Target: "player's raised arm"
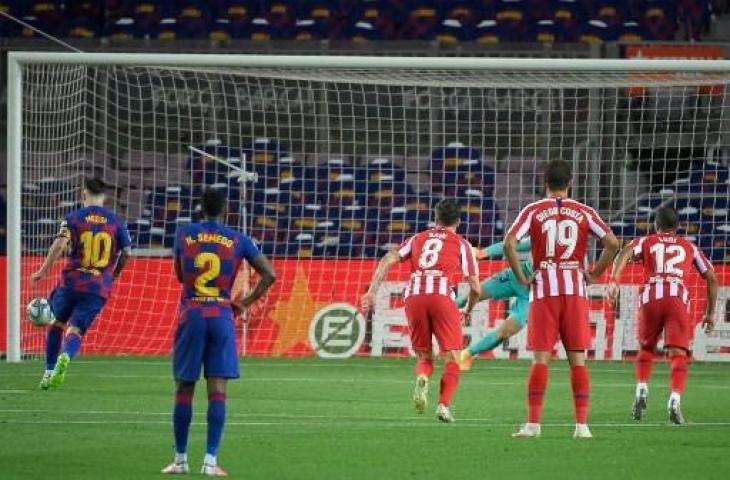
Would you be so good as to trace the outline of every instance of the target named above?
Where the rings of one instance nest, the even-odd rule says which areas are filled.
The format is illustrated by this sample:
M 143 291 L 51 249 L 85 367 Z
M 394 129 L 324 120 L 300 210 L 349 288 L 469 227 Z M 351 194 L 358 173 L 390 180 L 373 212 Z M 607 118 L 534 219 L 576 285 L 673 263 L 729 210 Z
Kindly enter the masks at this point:
M 273 266 L 267 257 L 263 254 L 259 254 L 250 261 L 251 267 L 259 274 L 260 279 L 252 291 L 250 292 L 241 300 L 240 305 L 241 308 L 247 308 L 259 299 L 264 296 L 276 280 L 276 273 Z
M 52 244 L 40 268 L 29 277 L 33 283 L 43 280 L 57 260 L 62 257 L 67 248 L 70 241 L 70 231 L 65 220 L 61 226 L 59 233 Z

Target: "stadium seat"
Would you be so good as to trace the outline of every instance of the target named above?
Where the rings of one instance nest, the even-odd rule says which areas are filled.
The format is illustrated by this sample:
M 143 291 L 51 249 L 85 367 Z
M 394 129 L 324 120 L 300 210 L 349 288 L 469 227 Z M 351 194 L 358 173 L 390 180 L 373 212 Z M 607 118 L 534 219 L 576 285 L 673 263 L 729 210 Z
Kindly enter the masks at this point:
M 586 20 L 587 15 L 582 3 L 575 0 L 556 0 L 552 9 L 552 18 L 556 25 L 562 29 L 564 41 L 574 42 L 580 39 L 582 27 Z
M 328 34 L 333 30 L 338 19 L 339 13 L 338 8 L 332 2 L 325 0 L 306 0 L 299 2 L 298 19 L 311 19 Z
M 16 3 L 18 12 L 26 22 L 34 26 L 47 33 L 64 36 L 68 33 L 68 25 L 64 22 L 63 3 L 61 0 L 29 0 Z M 34 37 L 39 35 L 29 28 L 22 27 L 22 37 Z
M 445 19 L 439 26 L 435 27 L 430 38 L 438 44 L 444 46 L 456 45 L 462 42 L 472 41 L 475 37 L 474 29 L 471 26 L 462 24 L 459 20 L 451 19 Z
M 532 22 L 529 3 L 525 0 L 500 0 L 496 7 L 495 14 L 495 19 L 499 27 L 499 40 L 502 42 L 511 42 L 520 41 L 528 32 Z
M 442 8 L 443 19 L 452 19 L 457 20 L 463 25 L 469 27 L 474 27 L 482 18 L 494 18 L 494 6 L 495 2 L 488 2 L 484 3 L 477 0 L 446 0 Z
M 441 5 L 435 0 L 409 0 L 405 2 L 403 10 L 403 23 L 400 28 L 399 37 L 405 39 L 414 40 L 418 40 L 431 37 L 435 28 L 438 26 L 442 19 Z
M 208 37 L 209 32 L 213 16 L 212 10 L 208 0 L 178 0 L 174 2 L 174 8 L 171 13 L 176 20 L 178 38 L 186 38 L 191 39 Z
M 617 28 L 617 41 L 625 43 L 636 43 L 653 39 L 650 33 L 636 21 L 631 20 L 625 22 Z
M 615 40 L 617 36 L 616 30 L 601 20 L 593 19 L 585 22 L 581 25 L 578 40 L 582 43 L 594 45 L 598 45 Z
M 360 20 L 345 27 L 343 31 L 343 39 L 356 43 L 366 43 L 372 41 L 384 40 L 386 38 L 383 32 L 379 30 L 370 22 Z
M 566 36 L 563 28 L 555 23 L 553 19 L 544 19 L 537 22 L 528 33 L 527 40 L 538 43 L 551 44 L 563 41 Z
M 650 34 L 653 40 L 664 41 L 673 41 L 676 28 L 676 8 L 672 0 L 643 0 L 638 2 L 639 6 L 638 19 L 639 17 L 644 27 Z
M 352 6 L 343 29 L 343 34 L 348 27 L 354 26 L 358 22 L 364 22 L 371 25 L 373 29 L 385 38 L 392 39 L 394 35 L 396 22 L 400 21 L 398 8 L 393 3 L 387 0 L 366 0 L 357 2 Z M 345 39 L 348 35 L 340 35 Z
M 590 17 L 602 21 L 611 27 L 619 27 L 627 16 L 626 2 L 622 2 L 617 0 L 597 0 L 588 4 L 588 8 L 590 9 Z
M 304 19 L 298 19 L 295 23 L 291 35 L 293 40 L 300 41 L 315 41 L 327 39 L 329 35 L 326 24 L 318 22 L 316 20 L 309 18 Z

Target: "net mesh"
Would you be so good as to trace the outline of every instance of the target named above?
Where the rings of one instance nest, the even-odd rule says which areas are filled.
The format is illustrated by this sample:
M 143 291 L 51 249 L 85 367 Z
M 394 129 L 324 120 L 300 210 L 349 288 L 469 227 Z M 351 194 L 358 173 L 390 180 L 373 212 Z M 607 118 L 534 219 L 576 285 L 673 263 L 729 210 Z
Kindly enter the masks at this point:
M 35 296 L 47 295 L 57 282 L 59 269 L 34 290 L 27 275 L 38 266 L 65 215 L 78 206 L 83 177 L 98 176 L 112 186 L 108 206 L 127 218 L 136 256 L 115 286 L 111 299 L 83 344 L 85 353 L 126 354 L 166 354 L 170 350 L 179 291 L 168 255 L 177 225 L 197 219 L 196 200 L 205 185 L 226 190 L 229 200 L 226 222 L 253 236 L 276 265 L 280 281 L 239 323 L 244 354 L 347 356 L 409 353 L 402 304 L 404 272 L 395 272 L 381 290 L 374 318 L 364 319 L 353 312 L 359 296 L 367 287 L 376 258 L 431 222 L 431 207 L 443 196 L 458 198 L 465 214 L 460 233 L 475 245 L 484 246 L 499 240 L 521 206 L 542 196 L 541 169 L 546 160 L 560 158 L 574 162 L 574 197 L 597 208 L 621 238 L 628 239 L 648 231 L 652 213 L 660 205 L 673 204 L 682 216 L 682 232 L 692 237 L 717 265 L 730 261 L 727 164 L 724 155 L 727 75 L 694 73 L 565 72 L 451 71 L 435 70 L 241 69 L 34 65 L 23 67 L 22 306 Z M 614 313 L 600 301 L 601 285 L 593 286 L 592 320 L 597 330 L 593 356 L 617 358 L 634 349 L 635 305 L 630 302 L 640 275 L 630 270 L 620 308 Z M 484 302 L 465 331 L 469 337 L 479 336 L 505 318 L 506 302 Z M 30 356 L 42 353 L 45 333 L 23 321 L 21 350 Z M 525 354 L 523 333 L 496 353 L 500 356 Z M 482 277 L 500 271 L 506 264 L 496 261 L 482 264 Z M 243 290 L 254 280 L 246 274 L 239 281 Z M 708 352 L 723 352 L 721 345 L 706 348 Z

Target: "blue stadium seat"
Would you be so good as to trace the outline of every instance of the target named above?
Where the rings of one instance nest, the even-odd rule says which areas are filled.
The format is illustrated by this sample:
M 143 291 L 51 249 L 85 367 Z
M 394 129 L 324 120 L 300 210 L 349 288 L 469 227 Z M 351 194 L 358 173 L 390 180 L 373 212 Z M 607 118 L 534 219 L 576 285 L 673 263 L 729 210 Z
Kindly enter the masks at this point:
M 433 31 L 439 24 L 442 20 L 441 4 L 435 0 L 406 0 L 403 10 L 403 20 L 400 29 L 399 36 L 404 39 L 409 39 L 418 40 L 430 37 Z
M 546 44 L 551 44 L 563 41 L 566 37 L 566 35 L 563 27 L 557 24 L 551 19 L 544 19 L 535 23 L 529 33 L 527 39 L 529 41 Z
M 291 33 L 291 39 L 302 42 L 323 40 L 329 38 L 329 32 L 326 24 L 317 21 L 311 18 L 306 18 L 302 19 L 298 19 L 293 26 Z
M 728 167 L 718 163 L 709 161 L 702 163 L 694 163 L 690 175 L 690 184 L 701 184 L 705 185 L 712 184 L 727 184 L 730 174 Z
M 626 2 L 615 0 L 595 0 L 587 5 L 590 10 L 590 17 L 594 19 L 600 20 L 612 27 L 619 27 L 627 17 Z
M 378 29 L 373 23 L 364 20 L 360 20 L 347 25 L 343 28 L 342 39 L 356 43 L 366 43 L 372 41 L 378 41 L 386 39 L 385 33 Z
M 463 24 L 458 20 L 448 18 L 441 22 L 438 26 L 434 27 L 429 38 L 438 44 L 444 46 L 452 46 L 464 42 L 473 41 L 476 37 L 476 32 L 472 26 Z
M 463 26 L 473 27 L 483 18 L 494 18 L 494 6 L 495 2 L 481 2 L 477 0 L 446 0 L 442 8 L 443 18 L 458 20 Z
M 583 5 L 575 0 L 558 0 L 554 2 L 552 10 L 552 18 L 557 26 L 561 27 L 563 31 L 563 37 L 564 41 L 574 42 L 580 40 L 581 27 L 585 22 L 587 14 Z
M 638 43 L 644 41 L 648 41 L 652 39 L 651 33 L 646 30 L 641 24 L 633 20 L 623 22 L 620 26 L 617 27 L 617 41 L 624 43 Z
M 297 7 L 296 2 L 289 0 L 270 0 L 264 4 L 264 10 L 263 14 L 273 28 L 277 38 L 287 38 L 291 28 L 295 22 L 297 14 Z
M 500 0 L 496 7 L 495 15 L 495 19 L 500 29 L 500 42 L 518 41 L 522 39 L 532 24 L 531 13 L 531 7 L 526 0 Z
M 52 35 L 67 36 L 67 24 L 64 22 L 63 3 L 61 0 L 28 0 L 16 4 L 18 12 L 24 21 L 43 31 Z M 20 34 L 24 37 L 35 37 L 39 35 L 29 28 L 23 27 Z
M 402 167 L 397 166 L 390 158 L 384 157 L 370 159 L 365 166 L 356 168 L 356 179 L 360 182 L 364 183 L 371 182 L 378 182 L 389 179 L 395 182 L 405 182 L 405 172 Z
M 213 14 L 209 0 L 176 0 L 173 4 L 171 13 L 176 21 L 178 38 L 207 38 L 213 18 Z
M 324 0 L 306 0 L 298 2 L 299 8 L 298 19 L 310 19 L 312 20 L 328 34 L 331 32 L 337 20 L 339 13 L 337 5 L 330 1 Z
M 580 31 L 578 41 L 582 43 L 597 45 L 613 41 L 617 38 L 617 32 L 614 27 L 601 20 L 594 19 L 584 22 L 580 27 Z

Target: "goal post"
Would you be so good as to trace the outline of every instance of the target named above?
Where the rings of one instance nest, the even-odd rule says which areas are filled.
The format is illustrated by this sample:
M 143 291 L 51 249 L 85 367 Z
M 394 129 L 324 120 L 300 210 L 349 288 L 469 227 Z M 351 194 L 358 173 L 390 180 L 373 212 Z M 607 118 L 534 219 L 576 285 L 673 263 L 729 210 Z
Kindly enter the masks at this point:
M 8 163 L 7 360 L 42 354 L 42 334 L 23 323 L 24 304 L 32 293 L 25 277 L 46 249 L 60 215 L 75 205 L 82 177 L 98 174 L 116 188 L 111 201 L 127 219 L 135 239 L 136 266 L 122 276 L 103 315 L 103 324 L 85 343 L 95 353 L 161 354 L 169 345 L 177 293 L 168 264 L 171 233 L 176 225 L 195 218 L 194 198 L 204 184 L 226 189 L 229 197 L 228 222 L 257 238 L 284 276 L 267 300 L 253 309 L 244 345 L 261 355 L 375 355 L 408 353 L 400 307 L 403 278 L 394 274 L 378 300 L 381 314 L 370 321 L 357 316 L 353 306 L 370 276 L 374 259 L 417 227 L 429 225 L 432 203 L 442 196 L 457 196 L 467 219 L 465 236 L 481 247 L 498 240 L 519 206 L 540 194 L 540 167 L 545 160 L 560 158 L 574 162 L 576 197 L 595 205 L 625 239 L 643 232 L 654 208 L 664 203 L 686 208 L 687 229 L 707 251 L 729 252 L 713 258 L 719 265 L 730 260 L 730 243 L 725 243 L 730 223 L 722 203 L 727 166 L 706 157 L 727 143 L 726 88 L 730 80 L 730 60 L 479 58 L 13 52 L 8 54 Z M 610 326 L 596 312 L 594 323 L 604 336 L 596 341 L 595 358 L 617 358 L 632 348 L 633 324 L 625 304 Z M 474 337 L 493 327 L 507 307 L 489 304 L 467 334 Z M 219 157 L 257 175 L 238 182 L 237 171 L 204 156 Z M 664 148 L 664 159 L 645 159 L 643 151 Z M 679 168 L 686 148 L 699 160 Z M 491 273 L 505 266 L 496 260 L 485 268 Z M 23 201 L 31 197 L 35 203 L 25 211 Z M 40 287 L 46 294 L 56 279 Z

